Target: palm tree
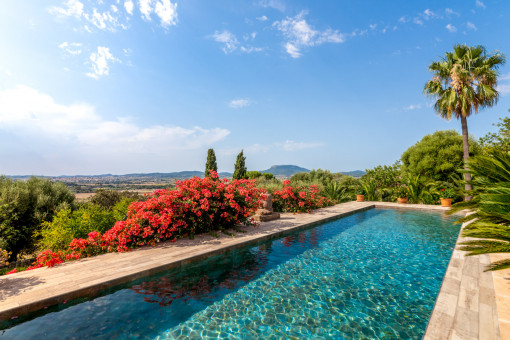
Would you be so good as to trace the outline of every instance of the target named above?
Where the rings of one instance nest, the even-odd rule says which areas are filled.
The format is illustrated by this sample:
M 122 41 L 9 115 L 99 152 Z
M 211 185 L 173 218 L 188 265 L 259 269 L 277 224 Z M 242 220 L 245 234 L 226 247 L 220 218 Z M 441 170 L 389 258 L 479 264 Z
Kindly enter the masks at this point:
M 454 52 L 446 52 L 444 57 L 439 61 L 432 62 L 429 66 L 429 70 L 433 75 L 432 79 L 427 82 L 424 88 L 425 94 L 436 99 L 434 108 L 441 117 L 449 120 L 453 117 L 461 120 L 463 141 L 464 163 L 464 169 L 468 170 L 466 162 L 469 156 L 467 117 L 481 108 L 494 106 L 498 99 L 498 93 L 495 88 L 497 83 L 498 67 L 505 63 L 505 56 L 499 52 L 487 53 L 483 46 L 469 47 L 465 45 L 454 45 Z M 463 175 L 466 182 L 465 187 L 466 192 L 471 190 L 471 175 L 468 171 Z M 466 200 L 471 199 L 466 196 Z

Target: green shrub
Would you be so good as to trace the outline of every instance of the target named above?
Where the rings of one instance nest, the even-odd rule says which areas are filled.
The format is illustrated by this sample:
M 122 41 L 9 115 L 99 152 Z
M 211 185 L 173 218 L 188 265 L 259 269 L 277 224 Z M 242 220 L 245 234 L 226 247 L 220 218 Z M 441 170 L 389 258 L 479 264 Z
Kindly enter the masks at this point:
M 399 180 L 401 176 L 400 167 L 399 163 L 395 163 L 394 165 L 388 166 L 387 165 L 381 166 L 382 165 L 377 166 L 372 169 L 366 169 L 365 174 L 361 177 L 360 182 L 365 187 L 367 194 L 370 198 L 366 198 L 369 200 L 377 200 L 391 202 L 395 201 L 398 195 L 396 190 L 399 185 Z
M 61 209 L 55 216 L 52 221 L 43 223 L 41 233 L 41 239 L 38 245 L 40 249 L 49 249 L 53 251 L 66 250 L 73 239 L 78 238 L 87 238 L 89 233 L 93 231 L 97 231 L 103 233 L 113 227 L 116 222 L 126 219 L 128 207 L 132 200 L 128 198 L 123 198 L 110 209 L 105 209 L 95 204 L 90 203 L 81 205 L 79 208 L 73 211 L 70 209 Z
M 491 151 L 496 150 L 507 152 L 510 152 L 510 117 L 503 117 L 505 118 L 500 118 L 500 122 L 492 125 L 499 127 L 498 132 L 494 133 L 487 133 L 483 138 L 482 136 L 479 140 L 482 150 L 484 154 L 489 154 Z
M 98 189 L 95 194 L 91 199 L 91 203 L 95 204 L 105 209 L 111 209 L 118 203 L 123 199 L 126 198 L 132 201 L 138 201 L 144 198 L 143 196 L 136 192 L 132 191 L 118 191 L 114 190 Z
M 256 177 L 256 184 L 258 188 L 260 188 L 265 189 L 268 193 L 272 194 L 275 191 L 280 190 L 282 187 L 281 181 L 276 178 L 272 177 L 266 177 L 265 174 L 260 175 L 262 176 Z M 267 174 L 271 176 L 273 175 L 271 174 Z
M 269 173 L 263 173 L 259 171 L 249 171 L 245 174 L 247 175 L 247 179 L 256 179 L 263 178 L 267 180 L 270 180 L 275 178 L 273 174 Z
M 443 181 L 447 182 L 452 174 L 458 173 L 458 169 L 464 168 L 463 153 L 463 145 L 462 136 L 454 130 L 446 130 L 444 131 L 437 131 L 431 135 L 427 135 L 417 143 L 406 150 L 401 156 L 403 172 L 416 176 L 417 174 L 426 180 Z M 470 138 L 469 145 L 470 156 L 474 156 L 480 154 L 481 150 L 480 146 L 474 139 Z
M 0 180 L 0 245 L 5 249 L 12 253 L 9 260 L 14 260 L 22 252 L 29 252 L 33 251 L 37 240 L 37 236 L 42 222 L 50 221 L 59 209 L 67 207 L 71 207 L 74 201 L 74 194 L 62 183 L 34 177 L 31 178 L 27 181 L 14 181 L 1 175 Z

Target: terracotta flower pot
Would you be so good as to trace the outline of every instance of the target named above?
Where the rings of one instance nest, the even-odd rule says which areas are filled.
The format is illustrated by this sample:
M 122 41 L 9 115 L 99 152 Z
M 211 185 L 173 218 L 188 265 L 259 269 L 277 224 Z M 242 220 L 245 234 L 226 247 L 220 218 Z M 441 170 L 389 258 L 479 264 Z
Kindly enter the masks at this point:
M 356 195 L 358 203 L 359 202 L 363 202 L 364 200 L 364 195 Z
M 397 198 L 398 205 L 399 204 L 406 204 L 408 200 L 408 198 L 407 197 L 399 198 L 401 197 Z
M 441 198 L 440 200 L 441 202 L 441 206 L 446 207 L 451 207 L 452 199 L 450 198 Z

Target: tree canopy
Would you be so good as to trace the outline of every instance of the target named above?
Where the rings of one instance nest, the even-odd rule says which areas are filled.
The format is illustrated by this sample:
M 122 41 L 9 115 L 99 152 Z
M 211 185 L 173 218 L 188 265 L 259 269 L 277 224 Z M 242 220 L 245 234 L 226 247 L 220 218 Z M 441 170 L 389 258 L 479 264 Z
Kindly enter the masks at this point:
M 211 147 L 208 151 L 207 159 L 205 167 L 205 175 L 206 177 L 210 176 L 210 172 L 211 170 L 217 172 L 217 166 L 215 153 L 213 149 Z
M 403 172 L 413 175 L 420 175 L 426 179 L 446 182 L 450 180 L 450 176 L 463 167 L 463 139 L 461 135 L 454 130 L 442 130 L 425 136 L 417 143 L 406 150 L 401 157 Z M 471 156 L 479 154 L 481 150 L 477 142 L 471 138 L 469 151 Z
M 245 163 L 246 157 L 244 157 L 243 152 L 242 150 L 238 155 L 237 158 L 235 165 L 235 169 L 233 175 L 233 179 L 246 179 L 248 178 L 247 173 L 247 169 Z
M 484 153 L 486 154 L 494 150 L 502 151 L 506 152 L 510 152 L 510 117 L 500 118 L 500 123 L 492 124 L 500 129 L 494 133 L 488 133 L 484 136 L 480 138 L 479 142 Z
M 14 181 L 5 177 L 0 177 L 0 247 L 12 253 L 11 260 L 16 258 L 19 253 L 23 251 L 31 251 L 35 245 L 42 222 L 50 221 L 59 209 L 72 206 L 74 199 L 74 194 L 62 183 L 39 178 L 32 177 L 27 181 Z

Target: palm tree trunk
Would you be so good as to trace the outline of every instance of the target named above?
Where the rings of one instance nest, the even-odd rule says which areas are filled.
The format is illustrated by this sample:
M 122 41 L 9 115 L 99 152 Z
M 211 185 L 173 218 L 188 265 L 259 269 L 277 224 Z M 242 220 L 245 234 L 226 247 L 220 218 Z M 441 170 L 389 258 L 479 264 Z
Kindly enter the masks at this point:
M 467 166 L 467 161 L 469 157 L 469 147 L 468 134 L 467 119 L 465 116 L 461 115 L 462 134 L 463 140 L 463 144 L 464 164 L 464 168 L 466 171 L 469 170 Z M 471 190 L 472 188 L 471 184 L 467 183 L 471 181 L 471 174 L 467 172 L 464 174 L 464 178 L 466 182 L 465 187 L 466 192 Z M 472 198 L 472 196 L 465 196 L 465 201 L 470 201 Z

